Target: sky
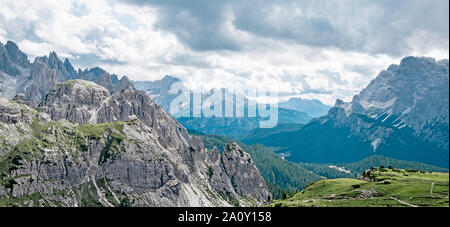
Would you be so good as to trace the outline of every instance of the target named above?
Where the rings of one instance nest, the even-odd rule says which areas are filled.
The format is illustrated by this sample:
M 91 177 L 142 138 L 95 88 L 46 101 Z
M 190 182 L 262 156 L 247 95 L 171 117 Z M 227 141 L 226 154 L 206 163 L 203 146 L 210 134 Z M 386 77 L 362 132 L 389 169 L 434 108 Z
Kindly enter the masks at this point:
M 300 97 L 308 99 L 318 99 L 331 106 L 338 98 L 348 101 L 390 64 L 398 64 L 404 56 L 426 56 L 438 59 L 449 58 L 449 2 L 445 0 L 325 0 L 321 1 L 309 0 L 166 0 L 162 1 L 146 0 L 42 0 L 38 1 L 16 0 L 0 0 L 0 42 L 13 41 L 32 59 L 55 51 L 61 59 L 68 58 L 76 68 L 88 68 L 98 66 L 109 72 L 135 80 L 157 80 L 168 74 L 179 77 L 190 87 L 227 87 L 240 88 L 255 87 L 274 91 L 285 97 Z

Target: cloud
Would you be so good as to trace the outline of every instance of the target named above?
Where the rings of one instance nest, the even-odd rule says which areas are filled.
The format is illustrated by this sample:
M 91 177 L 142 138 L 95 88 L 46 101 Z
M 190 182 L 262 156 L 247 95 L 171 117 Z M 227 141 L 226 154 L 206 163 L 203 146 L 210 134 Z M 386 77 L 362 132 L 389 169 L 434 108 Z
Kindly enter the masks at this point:
M 399 0 L 395 1 L 383 0 L 379 1 L 351 0 L 342 1 L 338 0 L 311 1 L 285 0 L 237 1 L 239 0 L 217 1 L 200 0 L 196 1 L 170 0 L 163 1 L 125 0 L 128 4 L 148 5 L 158 9 L 156 27 L 176 34 L 179 39 L 193 49 L 199 51 L 222 50 L 240 51 L 244 50 L 249 46 L 253 47 L 253 40 L 246 41 L 237 36 L 236 29 L 255 36 L 303 45 L 322 47 L 332 47 L 347 51 L 355 51 L 398 56 L 405 55 L 414 48 L 414 43 L 408 42 L 416 33 L 420 32 L 433 36 L 440 41 L 442 47 L 448 48 L 448 35 L 449 31 L 448 20 L 448 1 L 442 0 L 425 1 L 421 0 Z
M 149 5 L 157 9 L 158 15 L 155 27 L 159 29 L 165 30 L 175 34 L 182 43 L 186 44 L 193 49 L 202 51 L 217 50 L 236 50 L 240 49 L 238 37 L 234 37 L 226 23 L 227 19 L 227 5 L 226 1 L 215 1 L 201 0 L 193 2 L 180 0 L 170 1 L 146 1 L 133 0 L 124 2 L 139 5 Z
M 0 0 L 0 41 L 12 40 L 18 43 L 19 47 L 32 58 L 56 51 L 61 58 L 67 57 L 77 67 L 100 67 L 119 76 L 127 75 L 134 80 L 157 80 L 168 74 L 178 76 L 192 86 L 209 88 L 225 86 L 239 88 L 255 87 L 270 89 L 279 93 L 300 96 L 305 98 L 318 99 L 327 104 L 333 104 L 336 98 L 348 100 L 368 84 L 378 72 L 408 55 L 424 55 L 439 58 L 448 58 L 449 40 L 448 1 L 442 0 L 421 1 L 417 0 L 378 1 L 358 0 L 325 0 L 321 1 L 271 0 L 248 1 L 228 0 L 219 1 L 203 0 L 192 1 L 178 0 L 100 0 L 96 1 L 82 0 L 47 0 L 37 1 L 15 0 Z

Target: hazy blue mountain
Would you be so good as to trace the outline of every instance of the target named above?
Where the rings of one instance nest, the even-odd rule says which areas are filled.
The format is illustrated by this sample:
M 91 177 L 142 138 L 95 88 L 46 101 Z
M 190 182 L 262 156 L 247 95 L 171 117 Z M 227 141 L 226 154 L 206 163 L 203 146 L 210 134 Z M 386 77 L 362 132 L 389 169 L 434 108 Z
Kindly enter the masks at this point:
M 403 59 L 399 65 L 391 65 L 387 70 L 383 70 L 360 94 L 355 96 L 351 102 L 347 103 L 337 99 L 335 107 L 331 108 L 327 115 L 313 120 L 299 130 L 292 132 L 284 132 L 253 142 L 281 148 L 277 151 L 289 154 L 288 160 L 302 162 L 341 163 L 357 161 L 373 155 L 381 155 L 404 160 L 417 161 L 444 167 L 448 167 L 449 163 L 449 123 L 448 119 L 449 97 L 449 85 L 448 60 L 442 60 L 437 62 L 431 58 L 408 57 Z
M 170 104 L 174 98 L 176 98 L 179 94 L 170 94 L 170 89 L 173 83 L 182 82 L 178 78 L 167 75 L 162 79 L 154 81 L 132 81 L 132 82 L 136 89 L 144 91 L 159 105 L 167 112 L 169 112 Z
M 253 144 L 263 140 L 273 135 L 279 134 L 285 132 L 290 132 L 299 130 L 305 125 L 303 124 L 279 124 L 279 125 L 273 128 L 258 128 L 251 131 L 247 134 L 239 138 L 242 142 L 250 144 Z
M 241 103 L 246 117 L 181 117 L 181 113 L 189 112 L 189 107 L 187 106 L 181 111 L 173 115 L 186 128 L 208 134 L 222 135 L 234 138 L 243 136 L 255 129 L 259 128 L 259 122 L 266 118 L 256 117 L 247 117 L 248 109 L 248 101 L 245 97 L 241 100 L 247 100 Z M 178 78 L 167 75 L 163 79 L 154 81 L 133 81 L 134 86 L 138 89 L 146 92 L 159 105 L 167 112 L 169 112 L 170 104 L 179 94 L 172 94 L 169 92 L 172 85 L 177 82 L 181 82 Z M 304 112 L 301 112 L 294 109 L 282 108 L 278 108 L 278 124 L 303 124 L 308 122 L 313 118 Z M 203 94 L 201 98 L 207 98 L 208 94 Z M 227 91 L 223 87 L 222 92 Z
M 290 98 L 287 102 L 283 102 L 279 103 L 279 107 L 286 109 L 294 110 L 305 113 L 312 117 L 319 117 L 327 114 L 327 113 L 331 107 L 331 106 L 326 105 L 321 102 L 318 100 L 312 100 L 297 98 Z
M 201 132 L 206 134 L 227 136 L 233 138 L 240 138 L 250 133 L 251 131 L 259 129 L 259 122 L 266 118 L 256 117 L 218 117 L 201 117 L 197 118 L 191 117 L 176 118 L 185 127 L 189 129 Z M 288 110 L 279 108 L 278 123 L 280 125 L 295 125 L 307 123 L 311 120 L 311 117 L 302 112 L 298 112 L 294 110 Z M 268 128 L 267 131 L 273 130 L 273 128 Z

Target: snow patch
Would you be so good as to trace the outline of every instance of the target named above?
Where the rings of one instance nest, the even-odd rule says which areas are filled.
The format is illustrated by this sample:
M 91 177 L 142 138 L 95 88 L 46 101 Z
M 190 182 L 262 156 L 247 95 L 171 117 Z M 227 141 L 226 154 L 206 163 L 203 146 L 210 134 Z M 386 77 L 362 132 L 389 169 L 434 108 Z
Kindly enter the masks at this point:
M 371 145 L 373 149 L 373 150 L 375 153 L 377 148 L 381 142 L 381 140 L 382 139 L 378 138 L 376 139 L 373 141 L 372 141 Z

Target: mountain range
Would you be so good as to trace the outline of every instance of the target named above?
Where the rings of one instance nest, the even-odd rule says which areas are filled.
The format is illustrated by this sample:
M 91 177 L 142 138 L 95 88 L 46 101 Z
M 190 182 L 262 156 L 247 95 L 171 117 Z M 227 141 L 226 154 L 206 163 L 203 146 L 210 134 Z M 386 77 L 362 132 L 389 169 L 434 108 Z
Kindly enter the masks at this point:
M 326 115 L 327 113 L 331 107 L 322 103 L 321 101 L 317 100 L 311 100 L 307 99 L 297 98 L 294 97 L 285 102 L 281 102 L 277 105 L 281 108 L 290 110 L 294 110 L 299 112 L 303 112 L 314 118 Z
M 146 94 L 134 88 L 126 77 L 119 80 L 116 75 L 111 75 L 99 68 L 75 72 L 68 61 L 62 63 L 53 51 L 49 56 L 39 57 L 31 64 L 13 42 L 0 45 L 1 54 L 0 83 L 2 90 L 0 101 L 0 206 L 258 206 L 270 200 L 272 196 L 265 182 L 250 156 L 236 143 L 228 143 L 220 153 L 216 148 L 206 149 L 200 137 L 190 136 L 185 128 L 159 106 Z
M 433 58 L 419 57 L 405 57 L 399 65 L 392 65 L 382 72 L 363 90 L 359 94 L 354 96 L 351 102 L 345 102 L 337 100 L 335 106 L 329 110 L 328 115 L 316 118 L 296 131 L 283 132 L 265 137 L 259 134 L 259 138 L 247 138 L 242 141 L 250 144 L 261 143 L 271 147 L 278 147 L 278 152 L 287 154 L 289 160 L 299 162 L 324 163 L 339 163 L 354 162 L 373 155 L 381 155 L 404 160 L 417 161 L 448 168 L 449 159 L 449 60 L 437 61 Z
M 45 95 L 59 83 L 69 80 L 78 79 L 92 81 L 108 89 L 111 94 L 126 89 L 135 89 L 128 77 L 124 76 L 119 80 L 117 75 L 110 74 L 98 67 L 83 70 L 79 69 L 76 71 L 67 58 L 64 62 L 60 60 L 55 52 L 51 52 L 48 56 L 36 57 L 33 62 L 30 62 L 26 54 L 22 52 L 14 42 L 9 41 L 4 45 L 0 42 L 0 96 L 11 99 L 20 94 L 24 96 L 34 108 L 41 102 Z
M 371 83 L 348 103 L 338 99 L 332 108 L 318 101 L 294 98 L 278 103 L 279 123 L 275 128 L 259 128 L 262 117 L 182 117 L 191 107 L 184 106 L 180 112 L 170 115 L 170 105 L 177 96 L 169 92 L 172 85 L 181 80 L 170 75 L 156 81 L 131 81 L 125 76 L 120 78 L 98 67 L 76 71 L 67 58 L 62 62 L 53 51 L 47 56 L 37 57 L 31 62 L 15 43 L 9 41 L 4 45 L 0 42 L 0 206 L 258 206 L 268 203 L 273 197 L 280 198 L 287 191 L 299 191 L 311 183 L 324 178 L 355 177 L 363 170 L 378 165 L 391 165 L 396 168 L 414 168 L 426 171 L 448 172 L 449 155 L 449 80 L 449 61 L 422 57 L 408 57 L 382 71 Z M 241 103 L 247 114 L 249 99 L 244 96 L 245 103 Z
M 259 128 L 259 122 L 265 119 L 264 117 L 249 117 L 246 115 L 243 117 L 208 117 L 202 116 L 198 117 L 194 117 L 189 112 L 191 107 L 187 106 L 178 113 L 172 113 L 186 128 L 207 134 L 221 135 L 233 138 L 239 138 L 246 135 L 251 131 Z M 298 98 L 292 98 L 285 102 L 281 102 L 277 104 L 278 118 L 278 124 L 283 124 L 287 125 L 294 124 L 303 124 L 308 122 L 314 117 L 325 115 L 330 107 L 317 100 L 309 100 Z M 175 83 L 183 83 L 180 79 L 167 74 L 163 79 L 154 81 L 132 81 L 133 85 L 138 89 L 144 91 L 155 100 L 155 102 L 168 112 L 170 112 L 170 103 L 179 95 L 170 93 L 171 86 Z M 248 113 L 248 102 L 255 102 L 242 94 L 235 94 L 238 96 L 245 96 L 237 100 L 246 100 L 242 104 L 244 113 Z M 209 96 L 203 94 L 201 98 L 206 98 Z M 227 92 L 227 88 L 222 88 L 223 92 Z M 187 112 L 188 117 L 182 115 Z M 259 106 L 259 103 L 254 104 Z

